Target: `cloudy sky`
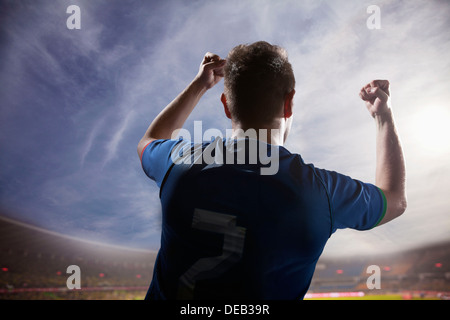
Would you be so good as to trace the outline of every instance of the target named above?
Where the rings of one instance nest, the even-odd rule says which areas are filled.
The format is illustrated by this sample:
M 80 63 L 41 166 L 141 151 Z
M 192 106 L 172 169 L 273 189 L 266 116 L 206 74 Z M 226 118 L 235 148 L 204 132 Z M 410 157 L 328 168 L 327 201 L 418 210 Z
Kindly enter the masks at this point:
M 136 150 L 137 144 L 150 122 L 194 77 L 205 52 L 210 51 L 225 56 L 234 45 L 262 40 L 283 46 L 288 50 L 297 80 L 293 130 L 285 147 L 319 167 L 334 170 L 368 182 L 375 182 L 375 125 L 358 96 L 359 89 L 373 78 L 389 79 L 392 85 L 392 103 L 407 162 L 409 208 L 406 213 L 395 221 L 369 232 L 338 231 L 329 242 L 324 255 L 366 254 L 401 250 L 450 239 L 449 198 L 450 182 L 450 26 L 450 3 L 444 0 L 316 1 L 280 1 L 248 0 L 230 1 L 62 0 L 2 1 L 0 8 L 0 214 L 72 236 L 114 244 L 150 249 L 158 249 L 160 232 L 160 209 L 157 186 L 142 173 Z M 203 129 L 216 128 L 224 132 L 229 125 L 219 100 L 223 87 L 223 81 L 206 94 L 189 119 L 186 128 L 190 129 L 194 120 L 203 120 Z M 70 15 L 65 11 L 70 4 L 79 6 L 81 13 L 81 29 L 67 29 L 66 22 Z M 380 8 L 380 29 L 369 29 L 367 8 L 374 3 Z

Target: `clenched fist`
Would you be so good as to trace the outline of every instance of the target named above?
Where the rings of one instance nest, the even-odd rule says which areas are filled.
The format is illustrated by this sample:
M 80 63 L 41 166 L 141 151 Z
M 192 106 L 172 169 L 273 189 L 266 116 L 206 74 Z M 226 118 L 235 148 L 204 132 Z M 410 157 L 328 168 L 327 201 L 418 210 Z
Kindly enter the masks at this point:
M 224 74 L 224 67 L 226 63 L 226 60 L 220 58 L 218 55 L 209 52 L 206 53 L 202 62 L 200 66 L 199 71 L 196 77 L 196 79 L 204 88 L 209 89 L 215 85 L 223 78 Z
M 360 98 L 365 101 L 367 108 L 370 113 L 374 118 L 377 116 L 390 111 L 389 101 L 390 97 L 389 86 L 390 85 L 388 80 L 374 80 L 363 87 L 359 94 Z

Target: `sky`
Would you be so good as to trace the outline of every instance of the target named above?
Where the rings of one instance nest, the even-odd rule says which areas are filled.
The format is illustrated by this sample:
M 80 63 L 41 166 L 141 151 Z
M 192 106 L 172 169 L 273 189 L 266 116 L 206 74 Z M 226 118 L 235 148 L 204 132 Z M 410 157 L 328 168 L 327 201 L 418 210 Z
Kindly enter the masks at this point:
M 194 79 L 204 54 L 209 51 L 224 57 L 234 45 L 262 40 L 282 46 L 288 51 L 297 82 L 294 104 L 294 125 L 285 147 L 317 167 L 337 171 L 363 181 L 375 183 L 375 124 L 358 95 L 360 88 L 373 79 L 388 79 L 391 84 L 391 101 L 406 159 L 407 175 L 408 209 L 404 215 L 390 223 L 366 232 L 339 230 L 330 239 L 324 251 L 324 256 L 359 255 L 401 251 L 450 239 L 449 197 L 450 183 L 450 36 L 450 2 L 444 0 L 316 1 L 287 1 L 250 0 L 228 1 L 62 0 L 1 1 L 0 9 L 0 214 L 56 232 L 89 240 L 151 250 L 159 249 L 161 214 L 157 185 L 143 174 L 136 150 L 137 144 L 153 118 Z M 215 127 L 224 133 L 231 126 L 220 103 L 223 81 L 205 94 L 184 127 L 191 130 L 195 121 L 202 121 L 203 130 Z M 72 16 L 66 10 L 71 4 L 80 7 L 80 29 L 68 29 L 66 22 Z M 379 8 L 379 28 L 369 28 L 367 22 L 374 13 L 366 9 L 375 3 Z

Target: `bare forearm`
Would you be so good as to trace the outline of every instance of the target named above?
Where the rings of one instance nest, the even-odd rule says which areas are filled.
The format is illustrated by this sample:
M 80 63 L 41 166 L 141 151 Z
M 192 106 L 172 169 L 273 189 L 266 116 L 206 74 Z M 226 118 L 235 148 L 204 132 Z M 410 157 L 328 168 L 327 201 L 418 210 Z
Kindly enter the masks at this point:
M 404 157 L 399 137 L 396 128 L 391 108 L 388 111 L 380 115 L 375 116 L 377 128 L 377 137 L 376 180 L 376 184 L 385 194 L 391 206 L 391 211 L 397 212 L 399 216 L 406 209 L 406 173 Z
M 377 128 L 376 165 L 376 185 L 382 190 L 386 200 L 386 210 L 384 216 L 379 224 L 383 224 L 396 218 L 402 214 L 406 209 L 407 204 L 406 195 L 406 173 L 403 153 L 399 137 L 397 132 L 391 107 L 390 106 L 390 84 L 388 80 L 373 80 L 362 88 L 359 95 L 365 103 L 368 110 L 376 122 Z
M 376 178 L 376 182 L 379 187 L 385 190 L 399 193 L 404 192 L 405 186 L 405 166 L 402 148 L 395 125 L 392 112 L 388 112 L 375 118 L 377 125 L 377 157 Z
M 208 52 L 205 55 L 199 69 L 199 72 L 192 82 L 170 103 L 169 103 L 151 123 L 138 145 L 138 154 L 141 155 L 146 146 L 152 141 L 158 139 L 171 139 L 179 128 L 180 130 L 187 119 L 205 92 L 219 82 L 223 76 L 223 71 L 226 61 L 219 58 L 219 56 Z
M 150 139 L 170 139 L 175 131 L 181 128 L 203 95 L 206 91 L 206 89 L 200 85 L 194 80 L 170 103 L 166 106 L 152 122 L 146 132 L 143 139 L 147 138 Z

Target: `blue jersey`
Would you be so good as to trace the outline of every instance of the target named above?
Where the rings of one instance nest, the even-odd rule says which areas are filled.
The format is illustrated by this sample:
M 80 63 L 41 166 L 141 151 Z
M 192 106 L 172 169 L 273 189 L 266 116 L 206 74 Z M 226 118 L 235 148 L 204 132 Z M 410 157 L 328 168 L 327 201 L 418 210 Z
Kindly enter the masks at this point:
M 300 155 L 291 153 L 286 148 L 259 143 L 259 150 L 277 155 L 276 173 L 262 174 L 262 170 L 270 165 L 267 161 L 250 159 L 251 152 L 244 153 L 252 139 L 234 140 L 223 138 L 210 143 L 195 144 L 184 140 L 154 140 L 146 147 L 141 156 L 142 165 L 147 176 L 154 180 L 160 188 L 160 197 L 162 208 L 162 223 L 161 246 L 155 264 L 153 278 L 146 299 L 302 299 L 309 287 L 318 260 L 328 239 L 338 229 L 347 228 L 366 230 L 373 228 L 380 222 L 386 212 L 386 202 L 382 191 L 372 184 L 365 183 L 335 172 L 316 168 L 311 164 L 305 164 Z

